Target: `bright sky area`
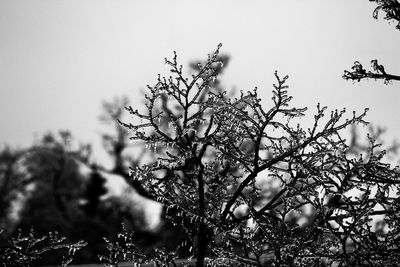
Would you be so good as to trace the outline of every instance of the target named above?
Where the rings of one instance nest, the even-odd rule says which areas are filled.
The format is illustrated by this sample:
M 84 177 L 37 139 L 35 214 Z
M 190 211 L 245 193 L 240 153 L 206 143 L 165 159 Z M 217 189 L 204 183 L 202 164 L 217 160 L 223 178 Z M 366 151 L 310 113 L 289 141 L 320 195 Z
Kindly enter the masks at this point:
M 102 101 L 125 94 L 131 98 L 133 106 L 142 106 L 142 91 L 146 85 L 155 83 L 157 73 L 165 73 L 164 57 L 172 57 L 172 51 L 176 50 L 183 66 L 193 60 L 205 59 L 206 55 L 214 50 L 219 42 L 223 43 L 222 52 L 231 56 L 231 62 L 221 78 L 223 84 L 228 90 L 234 88 L 248 90 L 258 87 L 264 99 L 269 101 L 275 70 L 284 75 L 289 74 L 290 93 L 294 96 L 294 104 L 308 107 L 314 112 L 317 101 L 332 109 L 345 107 L 350 111 L 361 112 L 365 106 L 371 108 L 367 119 L 377 125 L 388 127 L 386 138 L 391 139 L 400 136 L 400 121 L 397 116 L 400 96 L 400 82 L 385 85 L 382 81 L 367 81 L 354 84 L 341 78 L 344 69 L 349 69 L 357 59 L 368 69 L 370 60 L 377 58 L 389 73 L 400 74 L 400 32 L 395 30 L 395 26 L 381 19 L 377 21 L 371 18 L 376 5 L 366 0 L 279 0 L 242 1 L 224 0 L 215 1 L 163 0 L 134 1 L 112 0 L 0 0 L 0 125 L 0 143 L 22 148 L 31 145 L 35 137 L 49 131 L 69 129 L 77 139 L 95 144 L 94 159 L 101 162 L 105 159 L 105 152 L 101 149 L 100 132 L 104 129 L 98 120 Z

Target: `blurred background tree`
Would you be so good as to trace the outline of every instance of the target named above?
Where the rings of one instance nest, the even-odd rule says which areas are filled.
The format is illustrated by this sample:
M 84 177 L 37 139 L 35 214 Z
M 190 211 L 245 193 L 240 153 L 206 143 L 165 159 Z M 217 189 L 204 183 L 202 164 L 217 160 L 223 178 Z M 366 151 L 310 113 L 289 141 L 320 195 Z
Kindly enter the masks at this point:
M 124 154 L 129 145 L 129 140 L 127 131 L 120 126 L 119 122 L 123 117 L 125 108 L 130 104 L 127 96 L 123 96 L 119 97 L 115 97 L 111 102 L 103 101 L 102 106 L 102 114 L 99 116 L 100 122 L 110 127 L 109 131 L 102 134 L 102 139 L 104 148 L 113 160 L 113 166 L 111 170 L 114 173 L 119 174 L 125 177 L 129 176 L 128 175 L 128 167 L 134 165 L 133 162 L 126 162 L 131 160 L 128 156 Z
M 98 256 L 106 247 L 102 237 L 114 238 L 124 219 L 117 207 L 110 206 L 95 210 L 88 209 L 82 202 L 82 196 L 87 195 L 89 199 L 99 197 L 94 187 L 90 192 L 85 192 L 81 170 L 78 163 L 82 163 L 94 169 L 107 170 L 98 164 L 92 164 L 92 154 L 91 145 L 78 143 L 69 131 L 60 131 L 57 135 L 50 133 L 46 134 L 27 149 L 14 150 L 8 147 L 4 148 L 0 154 L 0 188 L 1 192 L 0 203 L 0 226 L 4 231 L 1 237 L 3 244 L 20 229 L 25 233 L 33 228 L 37 234 L 42 235 L 55 231 L 74 240 L 79 240 L 83 239 L 88 242 L 87 247 L 76 253 L 75 262 L 88 263 L 98 261 Z M 102 134 L 104 147 L 111 157 L 113 165 L 109 172 L 128 177 L 126 164 L 134 165 L 134 161 L 124 154 L 127 147 L 126 131 L 117 125 L 124 106 L 128 104 L 128 97 L 121 97 L 109 102 L 104 102 L 101 118 L 101 122 L 106 123 L 107 127 L 111 126 L 107 133 Z M 42 261 L 36 261 L 36 264 L 55 264 L 62 253 L 55 252 L 46 256 Z

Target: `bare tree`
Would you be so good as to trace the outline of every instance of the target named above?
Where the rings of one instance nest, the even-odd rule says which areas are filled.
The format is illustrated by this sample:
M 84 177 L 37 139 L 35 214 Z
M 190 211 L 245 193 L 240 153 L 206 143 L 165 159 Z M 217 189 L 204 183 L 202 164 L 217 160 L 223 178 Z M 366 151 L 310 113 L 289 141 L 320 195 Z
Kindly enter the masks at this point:
M 171 76 L 167 78 L 159 76 L 154 86 L 148 86 L 149 93 L 145 95 L 147 109 L 143 113 L 130 107 L 126 108 L 140 123 L 121 123 L 132 132 L 131 140 L 147 147 L 154 155 L 154 161 L 131 169 L 132 178 L 142 183 L 149 193 L 166 206 L 166 216 L 176 225 L 185 231 L 186 237 L 183 243 L 189 246 L 189 255 L 196 258 L 196 266 L 203 266 L 207 256 L 209 265 L 218 265 L 224 262 L 231 265 L 280 266 L 337 265 L 363 265 L 392 264 L 399 261 L 399 248 L 397 244 L 399 213 L 399 201 L 391 194 L 398 189 L 400 182 L 397 170 L 382 162 L 384 151 L 375 152 L 379 146 L 373 138 L 369 137 L 368 157 L 361 156 L 353 157 L 346 153 L 349 147 L 341 135 L 342 131 L 354 124 L 367 124 L 364 120 L 367 110 L 363 113 L 346 116 L 345 110 L 334 110 L 326 117 L 327 109 L 318 103 L 313 125 L 308 128 L 302 128 L 299 121 L 307 109 L 289 106 L 292 98 L 288 93 L 287 76 L 282 78 L 276 74 L 277 82 L 274 86 L 271 107 L 266 108 L 262 105 L 257 90 L 241 92 L 238 98 L 228 98 L 225 92 L 215 91 L 212 84 L 217 77 L 215 66 L 222 64 L 218 60 L 219 47 L 190 79 L 185 76 L 175 54 L 172 60 L 166 59 L 166 64 L 171 67 Z M 163 252 L 149 254 L 133 249 L 133 244 L 129 241 L 127 246 L 114 246 L 116 261 L 120 255 L 131 255 L 133 261 L 174 262 L 174 254 Z M 373 227 L 371 223 L 378 215 L 382 216 L 379 229 Z M 169 109 L 159 109 L 163 105 Z M 125 231 L 121 236 L 129 236 Z

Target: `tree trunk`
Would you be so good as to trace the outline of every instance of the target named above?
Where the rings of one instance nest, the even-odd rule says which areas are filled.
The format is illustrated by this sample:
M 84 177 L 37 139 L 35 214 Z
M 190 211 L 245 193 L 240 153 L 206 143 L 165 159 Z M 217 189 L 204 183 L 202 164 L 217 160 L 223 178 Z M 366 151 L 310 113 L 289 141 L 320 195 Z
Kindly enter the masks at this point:
M 205 266 L 204 263 L 205 255 L 206 257 L 207 246 L 210 239 L 208 231 L 206 226 L 204 223 L 200 222 L 199 228 L 198 231 L 198 235 L 197 254 L 196 267 L 201 267 Z

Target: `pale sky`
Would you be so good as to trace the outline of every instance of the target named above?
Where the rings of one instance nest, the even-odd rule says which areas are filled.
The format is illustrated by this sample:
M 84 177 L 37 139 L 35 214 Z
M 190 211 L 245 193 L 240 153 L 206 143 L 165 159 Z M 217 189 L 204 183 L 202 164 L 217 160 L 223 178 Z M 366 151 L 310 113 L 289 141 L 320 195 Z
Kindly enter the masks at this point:
M 284 75 L 289 74 L 289 91 L 294 97 L 294 103 L 300 106 L 308 106 L 313 112 L 318 101 L 332 109 L 345 107 L 350 111 L 355 110 L 361 112 L 364 107 L 370 107 L 368 120 L 378 125 L 387 126 L 389 139 L 400 136 L 400 121 L 397 116 L 400 96 L 400 82 L 384 85 L 382 81 L 367 81 L 354 84 L 341 78 L 344 69 L 349 69 L 356 59 L 369 68 L 369 60 L 377 58 L 389 73 L 400 74 L 400 32 L 395 30 L 395 26 L 381 19 L 377 21 L 371 17 L 375 5 L 366 0 L 255 0 L 247 1 L 221 0 L 217 1 L 163 0 L 130 1 L 110 0 L 0 0 L 0 122 L 2 126 L 0 133 L 0 145 L 8 144 L 15 147 L 25 147 L 33 143 L 34 136 L 61 129 L 70 129 L 77 139 L 95 144 L 95 160 L 102 161 L 104 157 L 99 134 L 103 128 L 98 120 L 102 100 L 109 100 L 124 93 L 131 98 L 133 105 L 142 106 L 142 90 L 148 84 L 155 84 L 157 73 L 165 73 L 164 57 L 170 57 L 175 49 L 183 66 L 192 60 L 205 58 L 219 43 L 223 43 L 222 52 L 231 56 L 231 61 L 221 80 L 228 90 L 232 88 L 250 90 L 257 86 L 267 104 L 270 97 L 275 70 Z

